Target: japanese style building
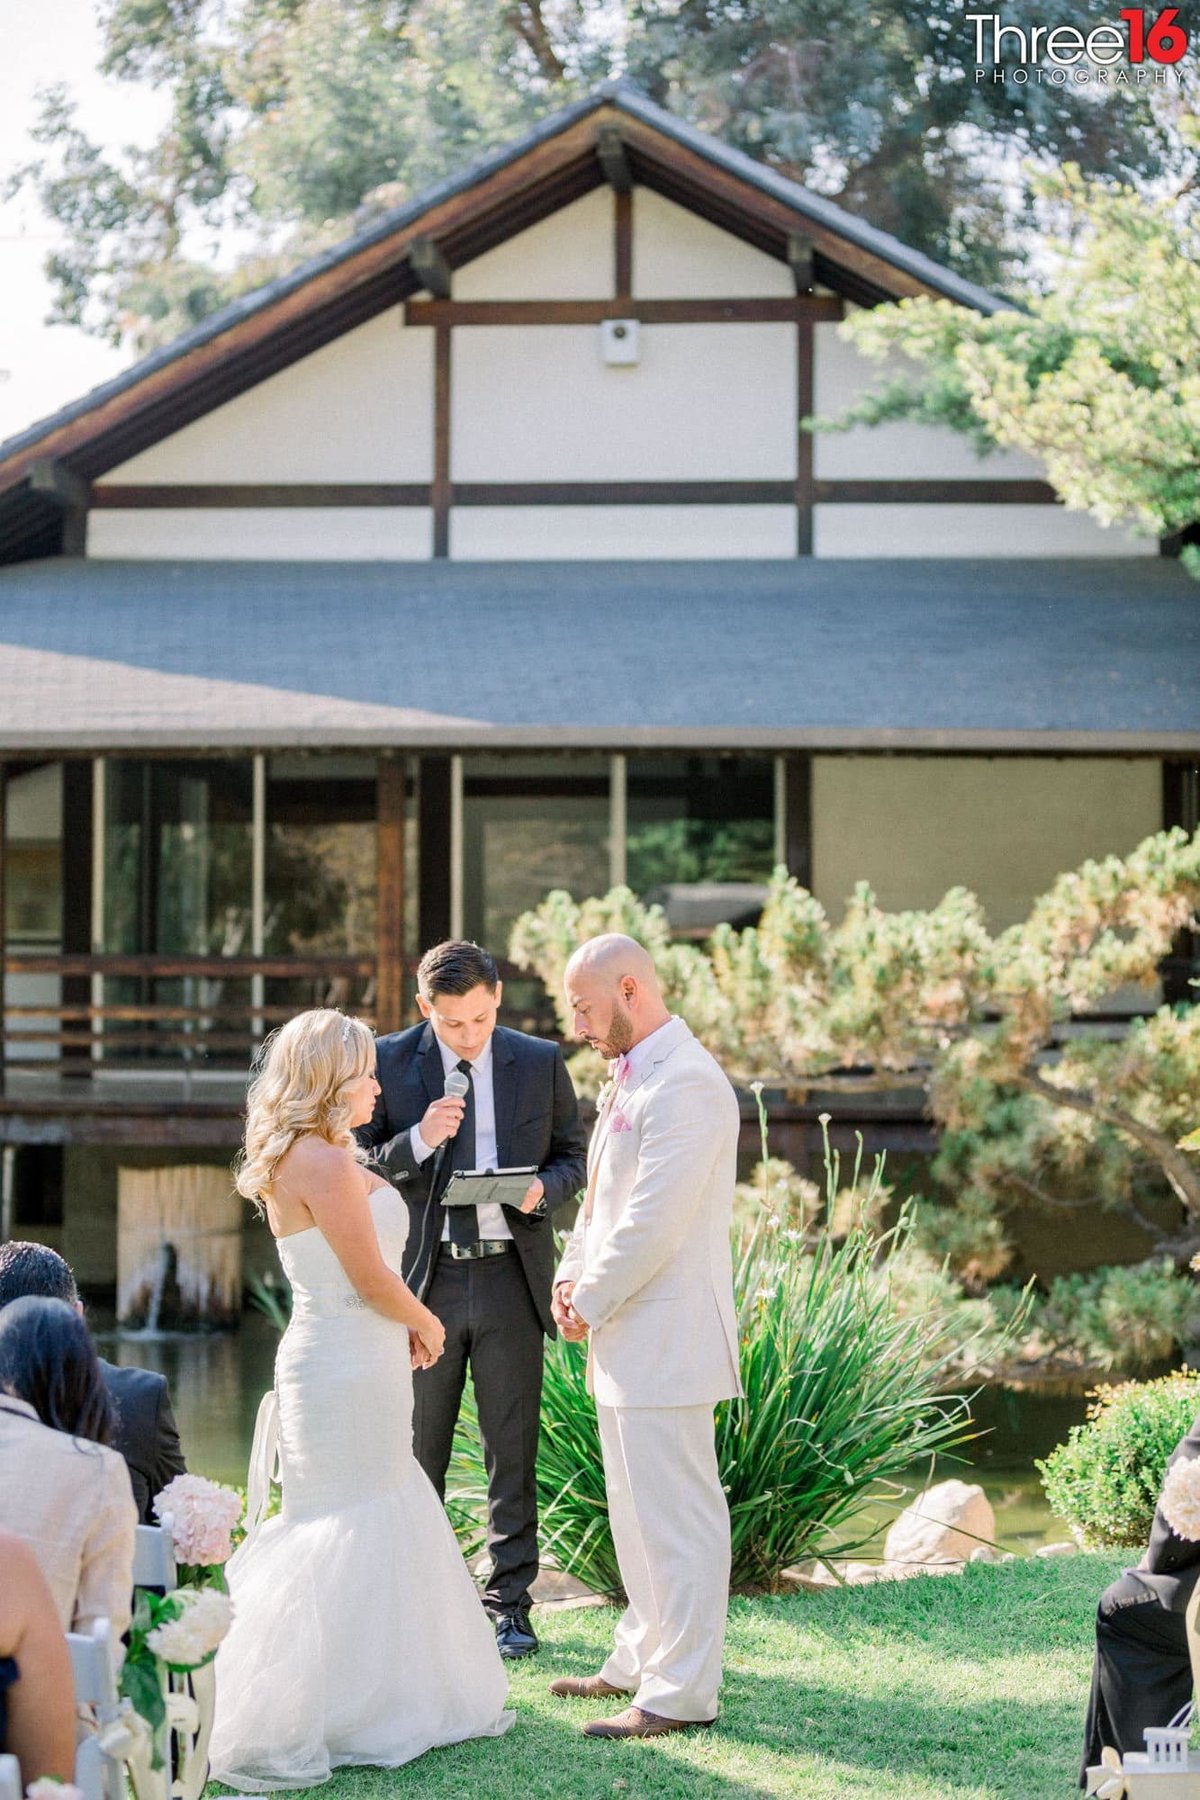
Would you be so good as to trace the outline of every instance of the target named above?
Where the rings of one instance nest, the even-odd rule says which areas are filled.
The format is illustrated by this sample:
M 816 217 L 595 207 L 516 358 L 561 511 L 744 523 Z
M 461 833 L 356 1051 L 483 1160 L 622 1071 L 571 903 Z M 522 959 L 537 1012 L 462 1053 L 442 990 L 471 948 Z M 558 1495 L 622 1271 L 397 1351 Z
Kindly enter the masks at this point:
M 835 412 L 879 375 L 836 335 L 846 311 L 904 295 L 939 295 L 988 313 L 999 300 L 616 84 L 225 311 L 0 449 L 0 924 L 4 967 L 1 1226 L 60 1244 L 85 1282 L 113 1282 L 118 1169 L 230 1160 L 248 1057 L 264 1029 L 303 1006 L 333 1000 L 389 1030 L 409 1021 L 411 967 L 422 946 L 450 933 L 477 937 L 503 956 L 512 919 L 557 885 L 582 896 L 621 881 L 663 900 L 680 931 L 753 916 L 772 864 L 783 860 L 834 913 L 860 878 L 890 907 L 924 906 L 964 882 L 1005 925 L 1061 870 L 1197 816 L 1200 739 L 1200 592 L 1164 548 L 1064 511 L 1029 463 L 1007 452 L 982 460 L 956 435 L 909 425 L 813 437 L 798 421 Z M 509 1019 L 546 1030 L 553 1014 L 538 986 L 513 970 L 505 991 Z M 883 1110 L 864 1116 L 873 1142 L 916 1147 L 929 1141 L 919 1117 Z

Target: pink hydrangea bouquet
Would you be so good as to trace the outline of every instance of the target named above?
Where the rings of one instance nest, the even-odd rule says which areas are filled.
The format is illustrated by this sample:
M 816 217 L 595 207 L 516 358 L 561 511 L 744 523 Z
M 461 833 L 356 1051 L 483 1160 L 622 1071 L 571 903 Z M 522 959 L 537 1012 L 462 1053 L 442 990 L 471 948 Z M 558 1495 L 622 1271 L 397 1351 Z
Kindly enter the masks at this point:
M 152 1508 L 160 1522 L 169 1522 L 182 1585 L 224 1587 L 224 1580 L 220 1570 L 232 1552 L 232 1532 L 242 1513 L 241 1498 L 232 1490 L 196 1474 L 177 1475 L 155 1498 Z
M 1200 1459 L 1180 1459 L 1168 1471 L 1162 1491 L 1160 1506 L 1166 1521 L 1177 1536 L 1191 1541 L 1200 1540 Z

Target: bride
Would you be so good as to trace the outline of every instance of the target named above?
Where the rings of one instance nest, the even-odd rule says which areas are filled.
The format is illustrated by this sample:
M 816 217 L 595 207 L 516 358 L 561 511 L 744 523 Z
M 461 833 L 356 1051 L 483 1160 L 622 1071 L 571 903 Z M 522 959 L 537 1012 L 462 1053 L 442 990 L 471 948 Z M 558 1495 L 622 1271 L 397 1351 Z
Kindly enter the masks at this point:
M 249 1091 L 244 1148 L 236 1186 L 265 1213 L 293 1294 L 293 1318 L 278 1347 L 274 1389 L 260 1408 L 248 1486 L 248 1536 L 227 1566 L 235 1620 L 216 1660 L 216 1712 L 210 1751 L 213 1777 L 245 1792 L 317 1785 L 338 1765 L 404 1765 L 433 1746 L 507 1731 L 506 1678 L 491 1628 L 435 1492 L 412 1453 L 412 1368 L 430 1366 L 442 1353 L 444 1328 L 399 1277 L 408 1210 L 397 1192 L 366 1172 L 351 1132 L 372 1115 L 376 1094 L 374 1039 L 366 1026 L 331 1009 L 301 1013 L 273 1035 Z M 282 1513 L 263 1522 L 270 1470 L 278 1452 Z

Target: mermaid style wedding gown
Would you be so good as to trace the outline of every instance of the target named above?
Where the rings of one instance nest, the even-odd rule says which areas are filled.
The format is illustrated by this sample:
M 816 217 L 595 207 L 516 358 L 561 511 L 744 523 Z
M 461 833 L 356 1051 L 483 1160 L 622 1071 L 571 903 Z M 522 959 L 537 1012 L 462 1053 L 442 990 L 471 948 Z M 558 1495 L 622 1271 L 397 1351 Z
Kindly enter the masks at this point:
M 314 1786 L 346 1764 L 401 1766 L 435 1746 L 507 1731 L 514 1714 L 505 1711 L 506 1677 L 490 1626 L 436 1493 L 412 1455 L 412 1383 L 407 1329 L 366 1307 L 319 1229 L 310 1228 L 277 1241 L 280 1260 L 294 1294 L 293 1316 L 277 1353 L 274 1394 L 263 1399 L 252 1455 L 247 1512 L 254 1518 L 275 1453 L 275 1402 L 283 1498 L 281 1514 L 255 1527 L 226 1567 L 235 1619 L 216 1659 L 216 1710 L 210 1752 L 213 1778 L 246 1792 Z M 393 1187 L 378 1187 L 368 1197 L 384 1258 L 398 1272 L 407 1229 L 407 1207 Z

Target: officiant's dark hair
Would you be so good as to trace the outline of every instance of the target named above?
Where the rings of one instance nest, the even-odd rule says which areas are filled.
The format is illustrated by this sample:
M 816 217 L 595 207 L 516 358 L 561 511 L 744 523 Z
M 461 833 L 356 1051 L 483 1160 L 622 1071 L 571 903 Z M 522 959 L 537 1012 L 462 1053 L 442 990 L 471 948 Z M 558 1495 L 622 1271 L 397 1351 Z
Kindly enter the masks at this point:
M 447 940 L 426 951 L 419 964 L 417 975 L 419 992 L 429 1001 L 440 995 L 461 997 L 481 985 L 494 992 L 500 979 L 497 964 L 489 952 L 473 942 L 458 940 Z

